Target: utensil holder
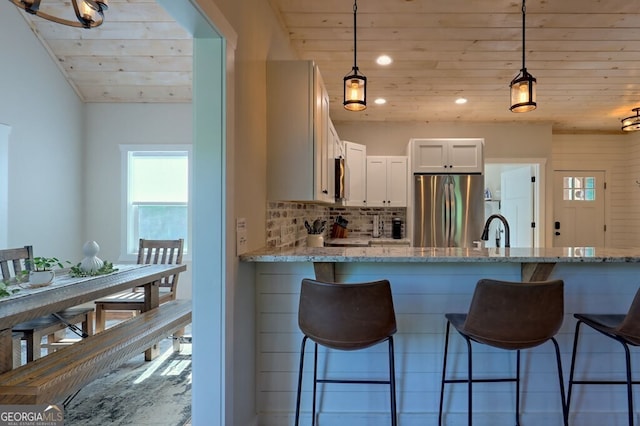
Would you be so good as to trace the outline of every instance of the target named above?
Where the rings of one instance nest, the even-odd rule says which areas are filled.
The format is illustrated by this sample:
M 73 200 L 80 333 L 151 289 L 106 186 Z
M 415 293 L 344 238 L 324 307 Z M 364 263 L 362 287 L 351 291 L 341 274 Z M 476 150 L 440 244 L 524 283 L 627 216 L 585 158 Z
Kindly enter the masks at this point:
M 307 237 L 307 247 L 323 247 L 324 245 L 324 240 L 322 235 L 320 234 L 308 234 Z

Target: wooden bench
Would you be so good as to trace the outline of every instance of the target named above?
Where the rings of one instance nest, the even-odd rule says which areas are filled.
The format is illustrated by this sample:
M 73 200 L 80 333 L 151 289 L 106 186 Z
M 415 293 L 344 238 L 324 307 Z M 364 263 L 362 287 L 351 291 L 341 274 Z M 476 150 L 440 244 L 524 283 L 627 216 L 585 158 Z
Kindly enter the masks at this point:
M 114 368 L 131 357 L 144 351 L 160 340 L 191 323 L 191 300 L 174 300 L 116 325 L 104 331 L 88 337 L 70 346 L 64 347 L 53 353 L 0 375 L 0 404 L 49 404 L 59 402 L 78 391 L 93 380 Z

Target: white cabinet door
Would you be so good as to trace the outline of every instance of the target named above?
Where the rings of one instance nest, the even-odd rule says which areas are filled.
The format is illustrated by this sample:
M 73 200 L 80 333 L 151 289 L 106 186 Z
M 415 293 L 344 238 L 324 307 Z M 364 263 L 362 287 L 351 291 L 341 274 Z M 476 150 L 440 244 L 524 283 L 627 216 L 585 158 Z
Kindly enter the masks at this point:
M 368 207 L 386 207 L 387 199 L 387 157 L 381 156 L 367 156 L 366 177 L 366 202 Z
M 316 178 L 315 199 L 327 202 L 334 202 L 334 189 L 331 185 L 331 179 L 333 167 L 333 148 L 330 143 L 331 136 L 329 112 L 329 96 L 317 67 L 315 69 L 315 92 L 317 97 L 316 102 L 316 125 L 317 133 L 315 138 L 316 150 L 315 158 L 316 164 Z
M 408 173 L 407 157 L 401 156 L 396 157 L 388 157 L 387 162 L 387 207 L 407 207 L 407 201 Z
M 345 206 L 365 206 L 366 200 L 366 146 L 352 142 L 344 141 L 346 176 L 346 197 Z
M 448 145 L 446 140 L 412 140 L 413 146 L 411 151 L 413 168 L 413 173 L 446 173 L 448 164 Z
M 412 139 L 410 143 L 412 144 L 411 152 L 412 169 L 413 173 L 482 173 L 484 165 L 483 162 L 483 139 Z
M 268 61 L 267 67 L 267 200 L 314 201 L 333 203 L 334 197 L 330 177 L 333 172 L 334 162 L 330 161 L 328 141 L 329 135 L 329 98 L 317 66 L 311 61 Z
M 366 203 L 368 207 L 406 207 L 407 203 L 407 157 L 401 156 L 369 156 L 367 159 L 367 188 Z
M 484 168 L 483 155 L 483 139 L 453 139 L 449 145 L 448 153 L 449 171 L 451 173 L 482 173 Z

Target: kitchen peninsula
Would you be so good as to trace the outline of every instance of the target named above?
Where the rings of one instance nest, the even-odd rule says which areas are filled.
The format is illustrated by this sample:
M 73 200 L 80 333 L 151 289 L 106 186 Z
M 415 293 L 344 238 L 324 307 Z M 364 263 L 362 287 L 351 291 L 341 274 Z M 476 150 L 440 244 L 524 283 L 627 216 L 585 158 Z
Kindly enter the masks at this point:
M 260 249 L 240 256 L 245 267 L 254 269 L 256 287 L 257 387 L 260 424 L 275 425 L 289 423 L 294 409 L 300 338 L 297 322 L 297 308 L 300 282 L 303 278 L 314 277 L 342 282 L 359 282 L 385 278 L 391 282 L 398 324 L 395 348 L 399 423 L 405 425 L 436 424 L 446 312 L 466 312 L 478 278 L 491 278 L 514 281 L 527 281 L 559 278 L 565 281 L 565 320 L 558 336 L 567 381 L 576 312 L 626 312 L 640 283 L 640 249 L 619 249 L 580 247 L 556 248 L 500 248 L 480 249 L 389 247 L 341 247 L 307 248 Z M 552 346 L 544 345 L 523 353 L 524 377 L 521 407 L 523 424 L 561 425 L 561 418 Z M 386 392 L 364 386 L 356 389 L 332 386 L 325 389 L 319 409 L 321 425 L 343 425 L 346 417 L 352 425 L 386 425 L 388 405 Z M 601 386 L 577 388 L 572 402 L 571 423 L 586 426 L 626 424 L 624 388 Z M 474 394 L 474 418 L 478 424 L 510 424 L 513 412 L 513 384 L 476 387 Z M 385 348 L 372 348 L 364 353 L 321 353 L 321 364 L 337 374 L 345 373 L 366 378 L 384 375 Z M 576 367 L 582 372 L 587 364 L 594 374 L 621 375 L 624 357 L 619 347 L 587 334 L 580 344 L 585 355 Z M 483 358 L 492 349 L 478 348 L 477 374 L 485 376 L 498 375 L 513 367 L 515 355 L 496 351 Z M 445 399 L 446 425 L 466 424 L 466 391 L 461 384 Z M 466 362 L 462 339 L 453 337 L 451 371 L 464 374 Z M 304 387 L 303 409 L 310 407 L 311 388 Z M 635 367 L 639 360 L 634 354 Z

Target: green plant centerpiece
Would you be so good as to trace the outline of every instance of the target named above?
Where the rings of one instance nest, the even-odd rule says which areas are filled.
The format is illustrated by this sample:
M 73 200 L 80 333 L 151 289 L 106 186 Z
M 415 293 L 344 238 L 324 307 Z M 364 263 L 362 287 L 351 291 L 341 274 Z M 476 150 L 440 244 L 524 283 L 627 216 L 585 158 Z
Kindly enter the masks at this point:
M 104 275 L 114 272 L 118 271 L 111 262 L 105 260 L 100 268 L 93 270 L 86 270 L 81 267 L 81 262 L 71 267 L 69 274 L 73 277 L 89 277 L 93 276 Z
M 61 269 L 64 268 L 63 261 L 61 261 L 57 258 L 53 257 L 49 258 L 45 257 L 34 257 L 32 264 L 32 271 L 38 272 L 45 271 L 51 271 L 56 266 Z M 65 261 L 66 264 L 71 262 Z

